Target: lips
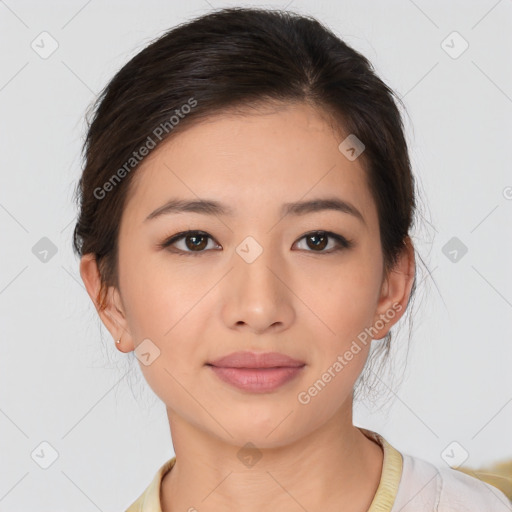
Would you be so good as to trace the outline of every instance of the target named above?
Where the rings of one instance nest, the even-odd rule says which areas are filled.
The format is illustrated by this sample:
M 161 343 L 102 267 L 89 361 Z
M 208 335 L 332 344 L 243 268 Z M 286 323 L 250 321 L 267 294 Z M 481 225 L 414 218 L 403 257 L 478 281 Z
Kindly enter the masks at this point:
M 254 393 L 268 393 L 276 391 L 290 381 L 299 377 L 302 373 L 305 366 L 304 362 L 276 352 L 258 353 L 245 351 L 233 353 L 215 360 L 207 364 L 215 375 L 224 382 L 245 392 Z
M 213 366 L 224 368 L 261 368 L 296 368 L 304 366 L 304 362 L 293 358 L 281 353 L 275 352 L 271 352 L 261 353 L 244 351 L 235 352 L 212 361 L 206 364 Z
M 254 368 L 239 368 L 210 366 L 210 368 L 215 375 L 223 381 L 228 384 L 246 392 L 255 393 L 266 393 L 275 391 L 291 380 L 299 376 L 303 371 L 303 367 L 292 367 Z

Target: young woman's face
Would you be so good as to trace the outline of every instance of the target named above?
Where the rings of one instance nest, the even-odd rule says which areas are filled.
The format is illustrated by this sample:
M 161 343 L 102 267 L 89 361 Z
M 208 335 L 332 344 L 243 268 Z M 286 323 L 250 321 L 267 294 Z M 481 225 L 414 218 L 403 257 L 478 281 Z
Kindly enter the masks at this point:
M 359 157 L 352 161 L 338 148 L 342 141 L 315 109 L 304 105 L 294 105 L 245 116 L 222 116 L 184 131 L 153 152 L 138 170 L 133 194 L 125 206 L 119 233 L 119 295 L 124 317 L 123 350 L 136 350 L 146 380 L 167 407 L 168 413 L 231 443 L 245 444 L 248 440 L 261 447 L 282 446 L 311 432 L 338 414 L 348 414 L 355 382 L 364 367 L 372 338 L 382 338 L 399 316 L 383 295 L 383 261 L 377 213 Z M 304 364 L 297 370 L 215 370 L 208 363 L 237 351 L 282 353 Z M 219 206 L 193 211 L 169 211 L 151 216 L 170 201 L 212 201 Z M 317 199 L 348 203 L 346 208 L 311 208 L 306 204 Z M 178 240 L 164 249 L 160 246 L 174 235 L 188 231 L 201 231 Z M 283 208 L 291 203 L 307 205 L 284 214 Z M 240 385 L 224 381 L 221 375 L 231 375 Z M 346 248 L 338 236 L 352 243 Z

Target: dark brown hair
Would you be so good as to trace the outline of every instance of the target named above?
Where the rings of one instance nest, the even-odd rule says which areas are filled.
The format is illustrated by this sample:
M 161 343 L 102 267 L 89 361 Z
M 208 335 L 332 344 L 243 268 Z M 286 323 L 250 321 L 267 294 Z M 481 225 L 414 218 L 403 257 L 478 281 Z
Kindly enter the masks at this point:
M 416 205 L 413 177 L 400 113 L 394 100 L 401 101 L 375 73 L 372 64 L 316 19 L 290 12 L 237 7 L 218 10 L 172 28 L 152 42 L 120 69 L 95 101 L 93 121 L 88 120 L 88 130 L 82 153 L 84 168 L 75 193 L 79 208 L 78 220 L 74 230 L 73 244 L 76 255 L 94 253 L 98 264 L 103 284 L 98 303 L 103 304 L 107 286 L 118 286 L 117 265 L 118 228 L 139 160 L 133 156 L 144 147 L 157 147 L 174 134 L 203 119 L 226 111 L 254 109 L 272 103 L 306 102 L 328 116 L 344 135 L 353 134 L 366 145 L 361 157 L 369 187 L 377 207 L 385 271 L 392 269 L 413 224 Z M 389 332 L 385 346 L 387 351 L 392 337 Z

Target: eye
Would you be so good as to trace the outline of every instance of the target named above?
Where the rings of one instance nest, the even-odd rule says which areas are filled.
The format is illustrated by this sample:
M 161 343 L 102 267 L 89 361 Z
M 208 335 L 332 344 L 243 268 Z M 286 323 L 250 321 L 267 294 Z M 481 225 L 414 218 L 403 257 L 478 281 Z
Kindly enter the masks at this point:
M 197 231 L 187 231 L 178 233 L 167 239 L 158 246 L 163 249 L 166 248 L 172 252 L 179 254 L 196 253 L 204 252 L 204 250 L 208 245 L 208 239 L 213 240 L 211 236 L 204 232 L 195 230 Z M 180 247 L 171 247 L 184 240 L 184 246 Z
M 213 238 L 206 232 L 195 230 L 191 230 L 178 233 L 160 243 L 158 248 L 166 249 L 179 255 L 191 255 L 203 252 L 208 248 L 208 240 L 213 241 Z M 313 250 L 305 252 L 332 253 L 344 249 L 348 249 L 353 246 L 353 242 L 338 234 L 326 231 L 315 231 L 302 236 L 299 241 L 305 239 L 308 248 L 313 247 Z M 324 250 L 329 244 L 329 239 L 334 240 L 328 251 Z M 180 242 L 184 242 L 181 248 L 176 245 Z
M 353 246 L 353 242 L 338 234 L 326 231 L 317 231 L 306 234 L 298 240 L 306 239 L 307 247 L 312 247 L 315 249 L 306 252 L 330 253 L 345 249 L 351 248 Z M 324 250 L 328 244 L 329 239 L 335 240 L 331 246 L 330 250 L 324 251 Z

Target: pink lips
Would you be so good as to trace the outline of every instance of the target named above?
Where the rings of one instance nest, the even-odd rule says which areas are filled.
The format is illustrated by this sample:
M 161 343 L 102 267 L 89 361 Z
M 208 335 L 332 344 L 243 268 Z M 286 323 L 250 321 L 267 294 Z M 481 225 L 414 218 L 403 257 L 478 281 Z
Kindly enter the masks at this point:
M 276 352 L 260 353 L 249 352 L 236 352 L 215 360 L 207 364 L 220 379 L 242 390 L 257 393 L 263 393 L 275 390 L 290 380 L 299 375 L 306 363 Z

